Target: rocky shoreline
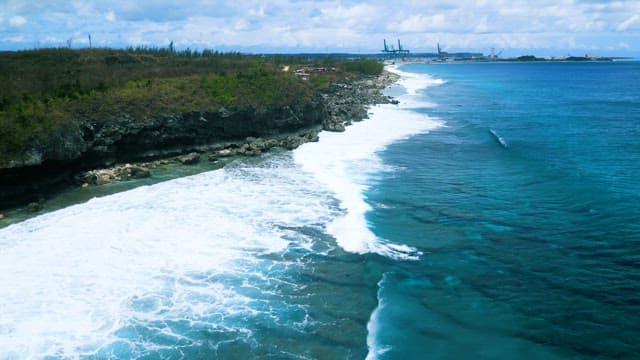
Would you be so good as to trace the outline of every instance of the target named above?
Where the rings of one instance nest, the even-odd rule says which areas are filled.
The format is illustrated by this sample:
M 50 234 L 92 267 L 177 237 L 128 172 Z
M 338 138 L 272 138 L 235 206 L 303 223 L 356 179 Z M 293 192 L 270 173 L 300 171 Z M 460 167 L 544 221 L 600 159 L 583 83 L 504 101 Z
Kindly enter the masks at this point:
M 136 124 L 125 116 L 117 123 L 99 127 L 87 122 L 84 129 L 74 129 L 68 134 L 63 134 L 54 154 L 45 160 L 42 153 L 34 153 L 0 170 L 0 210 L 24 206 L 27 211 L 36 212 L 42 209 L 43 201 L 62 189 L 76 186 L 89 187 L 130 179 L 153 177 L 153 172 L 156 167 L 172 163 L 190 165 L 203 161 L 216 162 L 225 158 L 241 156 L 256 156 L 275 148 L 294 149 L 304 143 L 318 140 L 318 132 L 323 130 L 340 132 L 353 122 L 367 119 L 367 105 L 397 102 L 384 94 L 382 90 L 399 79 L 398 75 L 386 71 L 379 75 L 349 79 L 334 83 L 317 100 L 307 104 L 298 104 L 276 109 L 257 109 L 250 113 L 233 113 L 222 108 L 214 113 L 167 115 Z M 0 212 L 0 221 L 4 216 Z

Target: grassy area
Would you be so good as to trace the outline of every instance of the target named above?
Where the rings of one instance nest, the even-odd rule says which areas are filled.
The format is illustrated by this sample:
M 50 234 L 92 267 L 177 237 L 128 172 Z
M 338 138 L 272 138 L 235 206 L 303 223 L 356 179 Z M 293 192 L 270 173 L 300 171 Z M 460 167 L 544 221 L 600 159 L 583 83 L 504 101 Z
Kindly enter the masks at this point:
M 0 124 L 0 164 L 25 152 L 31 147 L 55 141 L 54 137 L 86 121 L 109 121 L 125 113 L 136 121 L 165 113 L 217 110 L 221 105 L 230 110 L 250 107 L 279 106 L 308 100 L 336 79 L 351 76 L 376 74 L 382 72 L 382 64 L 372 60 L 351 60 L 318 56 L 314 57 L 275 55 L 267 56 L 247 55 L 209 51 L 196 52 L 189 50 L 178 52 L 168 49 L 137 48 L 124 50 L 104 49 L 45 49 L 15 52 L 0 52 Z M 312 75 L 307 82 L 292 74 L 298 67 L 334 67 L 332 73 Z M 290 71 L 282 71 L 283 65 L 289 65 Z

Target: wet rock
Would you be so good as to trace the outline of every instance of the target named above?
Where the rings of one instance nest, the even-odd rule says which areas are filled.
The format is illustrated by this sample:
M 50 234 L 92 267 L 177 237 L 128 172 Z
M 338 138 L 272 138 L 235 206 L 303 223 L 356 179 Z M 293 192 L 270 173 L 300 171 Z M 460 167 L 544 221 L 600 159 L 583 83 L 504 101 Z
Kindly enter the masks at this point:
M 32 202 L 28 204 L 25 209 L 29 212 L 37 212 L 41 210 L 42 210 L 42 204 L 38 202 Z
M 260 138 L 254 138 L 252 142 L 251 140 L 248 144 L 251 150 L 257 151 L 261 152 L 268 149 L 267 145 L 266 145 L 264 140 Z
M 220 157 L 224 157 L 231 156 L 235 154 L 233 150 L 229 149 L 223 149 L 219 151 L 218 150 L 217 155 Z
M 345 130 L 345 128 L 343 124 L 337 123 L 330 123 L 323 125 L 323 130 L 329 131 L 332 132 L 344 132 Z
M 88 171 L 81 175 L 78 179 L 84 185 L 84 183 L 92 185 L 103 185 L 111 183 L 115 181 L 127 180 L 150 177 L 151 175 L 149 170 L 145 167 L 137 165 L 126 164 L 124 165 L 106 169 L 100 169 Z
M 288 150 L 292 150 L 296 148 L 302 144 L 304 142 L 302 138 L 298 136 L 286 136 L 281 143 L 281 147 L 282 147 Z
M 310 142 L 315 142 L 319 141 L 319 139 L 318 132 L 315 130 L 311 130 L 306 136 L 307 140 Z
M 126 180 L 131 179 L 146 178 L 151 176 L 150 171 L 146 167 L 134 165 L 126 164 L 125 166 L 119 167 L 115 169 L 115 178 L 118 180 Z
M 189 153 L 189 154 L 181 156 L 180 155 L 177 159 L 181 164 L 186 165 L 191 165 L 196 164 L 198 163 L 200 159 L 200 155 L 197 153 Z
M 86 182 L 93 185 L 103 185 L 111 183 L 115 179 L 115 175 L 111 169 L 107 169 L 105 170 L 95 170 L 88 172 L 85 178 Z
M 264 142 L 265 149 L 266 148 L 272 148 L 278 146 L 279 146 L 279 144 L 278 140 L 274 139 L 269 139 Z

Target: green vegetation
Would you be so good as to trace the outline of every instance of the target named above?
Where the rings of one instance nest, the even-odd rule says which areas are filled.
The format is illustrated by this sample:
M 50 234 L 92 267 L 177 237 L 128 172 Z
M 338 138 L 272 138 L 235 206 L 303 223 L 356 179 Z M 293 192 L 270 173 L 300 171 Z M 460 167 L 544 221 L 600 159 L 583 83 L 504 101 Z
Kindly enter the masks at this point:
M 367 75 L 378 75 L 382 73 L 384 67 L 382 63 L 378 61 L 370 59 L 360 59 L 355 61 L 349 62 L 345 64 L 346 70 L 348 71 L 360 73 Z
M 15 52 L 0 52 L 0 163 L 24 153 L 32 146 L 52 141 L 52 137 L 87 121 L 110 121 L 125 114 L 137 121 L 164 113 L 216 110 L 222 106 L 230 110 L 284 105 L 307 100 L 317 92 L 328 88 L 329 84 L 337 79 L 350 76 L 380 74 L 383 65 L 373 60 L 351 60 L 322 56 L 311 57 L 278 55 L 264 56 L 189 50 L 178 52 L 171 48 L 130 48 L 125 50 L 103 49 L 45 49 Z M 314 74 L 306 82 L 294 75 L 294 70 L 304 67 L 324 67 L 333 69 L 330 73 Z M 290 67 L 288 71 L 282 71 L 285 65 Z

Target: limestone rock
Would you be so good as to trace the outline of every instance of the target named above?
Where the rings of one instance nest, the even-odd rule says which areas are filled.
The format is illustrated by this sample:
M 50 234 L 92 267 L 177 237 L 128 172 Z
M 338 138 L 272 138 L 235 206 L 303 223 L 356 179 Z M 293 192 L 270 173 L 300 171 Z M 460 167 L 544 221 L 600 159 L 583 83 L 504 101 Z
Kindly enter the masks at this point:
M 336 132 L 344 132 L 345 130 L 345 128 L 343 124 L 337 123 L 331 123 L 323 125 L 323 129 L 327 131 Z
M 198 163 L 200 159 L 200 155 L 199 154 L 194 152 L 195 153 L 190 153 L 186 155 L 180 156 L 177 158 L 180 163 L 184 165 L 191 165 L 196 164 Z
M 223 149 L 219 151 L 218 150 L 217 155 L 221 157 L 225 157 L 234 155 L 234 152 L 230 149 Z
M 103 185 L 111 183 L 115 178 L 115 174 L 110 170 L 98 170 L 89 172 L 88 176 L 86 179 L 87 182 L 94 185 Z
M 77 178 L 78 181 L 84 183 L 92 185 L 103 185 L 111 183 L 114 181 L 128 180 L 133 179 L 150 177 L 151 175 L 149 170 L 145 167 L 137 165 L 126 164 L 121 166 L 117 166 L 113 168 L 92 170 L 86 172 Z
M 127 164 L 124 166 L 115 168 L 115 178 L 118 180 L 124 180 L 142 178 L 150 177 L 150 171 L 145 167 L 134 165 Z

